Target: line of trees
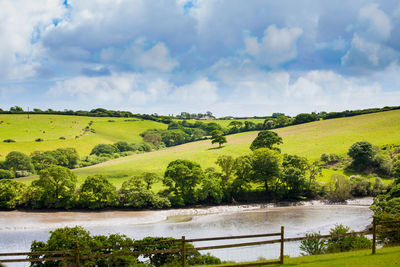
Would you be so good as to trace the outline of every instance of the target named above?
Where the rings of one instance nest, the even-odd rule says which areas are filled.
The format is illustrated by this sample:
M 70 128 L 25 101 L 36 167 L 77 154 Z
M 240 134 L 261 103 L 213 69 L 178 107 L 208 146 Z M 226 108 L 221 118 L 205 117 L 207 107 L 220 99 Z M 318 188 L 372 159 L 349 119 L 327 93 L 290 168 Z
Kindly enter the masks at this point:
M 192 161 L 178 159 L 169 163 L 162 178 L 153 173 L 145 173 L 131 178 L 123 183 L 119 191 L 103 175 L 88 176 L 80 188 L 76 187 L 77 178 L 68 168 L 54 165 L 50 165 L 39 171 L 39 179 L 34 181 L 30 186 L 25 186 L 13 180 L 7 179 L 0 180 L 0 208 L 11 209 L 20 207 L 29 208 L 61 208 L 65 209 L 74 208 L 96 209 L 109 208 L 157 208 L 178 207 L 199 204 L 214 204 L 257 201 L 325 197 L 337 201 L 342 201 L 352 196 L 378 195 L 386 189 L 381 180 L 377 178 L 374 184 L 365 178 L 354 176 L 349 179 L 339 174 L 333 176 L 327 184 L 318 183 L 317 178 L 321 173 L 322 165 L 318 162 L 309 162 L 306 158 L 295 155 L 282 154 L 276 146 L 283 141 L 276 133 L 268 131 L 261 131 L 250 146 L 252 153 L 235 158 L 227 155 L 220 156 L 215 163 L 219 168 L 208 168 L 204 170 L 200 165 Z M 152 185 L 159 182 L 164 185 L 164 189 L 156 193 L 152 189 Z M 356 156 L 352 162 L 357 162 Z M 349 151 L 353 151 L 354 144 Z

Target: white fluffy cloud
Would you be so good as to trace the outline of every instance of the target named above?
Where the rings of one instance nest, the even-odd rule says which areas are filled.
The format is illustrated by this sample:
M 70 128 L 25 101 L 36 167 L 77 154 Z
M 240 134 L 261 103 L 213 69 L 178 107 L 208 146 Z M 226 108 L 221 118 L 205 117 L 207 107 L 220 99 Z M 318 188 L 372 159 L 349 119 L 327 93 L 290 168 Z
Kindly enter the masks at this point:
M 153 46 L 147 49 L 146 48 L 146 43 L 144 39 L 140 38 L 124 49 L 108 48 L 102 50 L 100 56 L 101 60 L 108 63 L 124 63 L 129 65 L 133 68 L 139 70 L 144 70 L 165 72 L 169 72 L 179 65 L 177 61 L 170 56 L 169 50 L 164 43 L 160 42 L 157 43 Z
M 260 41 L 255 37 L 245 37 L 245 46 L 246 44 L 245 52 L 253 57 L 260 64 L 272 67 L 276 67 L 297 57 L 297 50 L 296 43 L 299 37 L 302 35 L 303 31 L 302 29 L 297 27 L 289 28 L 283 28 L 279 29 L 274 25 L 270 25 L 265 31 L 263 36 Z
M 381 69 L 385 68 L 397 60 L 399 53 L 387 45 L 386 42 L 390 39 L 392 28 L 392 24 L 387 14 L 381 10 L 377 4 L 370 4 L 360 9 L 357 23 L 350 48 L 341 59 L 342 65 L 361 72 L 365 69 Z
M 37 42 L 46 28 L 53 24 L 54 20 L 62 16 L 64 12 L 62 1 L 45 0 L 31 1 L 16 0 L 12 1 L 0 1 L 0 77 L 6 79 L 20 79 L 31 76 L 35 74 L 35 68 L 39 66 L 40 62 L 40 58 L 42 51 L 40 44 Z

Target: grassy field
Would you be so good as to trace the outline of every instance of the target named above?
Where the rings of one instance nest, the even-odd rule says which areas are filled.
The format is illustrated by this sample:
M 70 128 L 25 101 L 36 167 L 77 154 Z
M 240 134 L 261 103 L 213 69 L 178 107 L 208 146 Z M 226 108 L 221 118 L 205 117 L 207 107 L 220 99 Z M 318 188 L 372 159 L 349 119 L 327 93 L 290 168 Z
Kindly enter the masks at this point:
M 381 145 L 395 143 L 400 144 L 400 122 L 400 110 L 385 112 L 316 122 L 277 129 L 276 131 L 283 139 L 284 143 L 280 146 L 283 153 L 295 154 L 305 156 L 311 160 L 317 160 L 323 152 L 335 153 L 344 155 L 353 142 L 365 140 L 377 145 Z M 113 160 L 97 165 L 75 170 L 74 171 L 79 177 L 80 184 L 88 175 L 99 174 L 106 174 L 115 185 L 120 186 L 124 180 L 133 175 L 146 171 L 151 171 L 162 175 L 169 162 L 176 159 L 188 159 L 200 163 L 203 168 L 215 166 L 216 159 L 221 155 L 232 155 L 236 157 L 251 152 L 249 146 L 253 139 L 257 136 L 257 132 L 246 132 L 227 136 L 228 143 L 223 148 L 219 149 L 208 140 L 189 143 L 149 153 L 137 154 Z M 327 181 L 333 173 L 342 172 L 329 169 L 324 171 L 321 181 Z M 34 179 L 33 177 L 20 179 L 28 183 Z
M 133 121 L 124 121 L 128 118 L 87 117 L 79 116 L 47 115 L 30 115 L 29 120 L 26 114 L 22 115 L 0 115 L 0 159 L 4 158 L 10 151 L 19 151 L 28 154 L 36 150 L 44 151 L 51 150 L 62 147 L 75 147 L 80 155 L 88 155 L 93 147 L 100 143 L 113 143 L 117 141 L 139 142 L 143 139 L 138 135 L 147 129 L 156 128 L 165 129 L 168 125 L 152 121 L 135 120 Z M 97 132 L 84 132 L 83 129 L 88 126 L 90 121 L 94 121 L 91 127 Z M 6 139 L 12 139 L 16 141 L 15 143 L 7 143 L 1 142 Z M 38 138 L 42 138 L 44 142 L 34 142 Z M 67 140 L 60 140 L 59 137 L 65 137 Z M 115 122 L 109 122 L 111 120 Z
M 400 247 L 391 247 L 387 248 L 377 249 L 375 256 L 371 254 L 371 250 L 364 250 L 340 253 L 328 254 L 323 255 L 307 256 L 292 258 L 284 258 L 284 266 L 304 266 L 309 267 L 332 266 L 374 266 L 385 266 L 383 267 L 392 266 L 400 266 Z M 281 265 L 263 265 L 266 266 L 283 266 Z M 214 266 L 225 266 L 223 265 L 211 265 Z

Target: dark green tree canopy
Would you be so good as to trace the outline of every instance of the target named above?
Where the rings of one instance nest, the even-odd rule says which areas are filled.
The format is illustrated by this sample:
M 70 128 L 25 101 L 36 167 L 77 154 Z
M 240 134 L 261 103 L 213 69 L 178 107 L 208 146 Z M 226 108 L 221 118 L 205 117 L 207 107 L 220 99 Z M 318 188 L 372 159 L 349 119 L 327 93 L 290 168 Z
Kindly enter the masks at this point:
M 92 176 L 88 176 L 85 180 L 80 189 L 79 196 L 79 205 L 84 208 L 96 209 L 100 208 L 109 207 L 116 207 L 119 203 L 119 197 L 117 193 L 116 189 L 107 179 L 107 178 L 101 175 L 96 175 Z
M 282 138 L 276 133 L 271 131 L 263 130 L 265 131 L 260 131 L 258 135 L 253 141 L 250 147 L 251 150 L 255 150 L 261 148 L 267 148 L 272 149 L 274 145 L 277 145 L 282 144 Z
M 113 145 L 109 144 L 98 144 L 100 145 L 96 145 L 92 150 L 90 154 L 94 154 L 98 156 L 101 154 L 112 154 L 116 152 L 117 152 L 117 148 Z
M 76 175 L 67 168 L 60 166 L 55 166 L 53 165 L 39 172 L 39 179 L 32 182 L 32 186 L 37 186 L 43 188 L 44 194 L 41 196 L 43 204 L 47 207 L 52 208 L 70 208 L 72 205 L 77 179 Z
M 25 154 L 20 152 L 14 151 L 8 154 L 4 163 L 4 165 L 7 169 L 15 171 L 24 171 L 33 172 L 34 168 L 31 162 L 31 159 Z
M 175 196 L 182 198 L 184 204 L 193 204 L 196 202 L 195 195 L 195 191 L 196 187 L 201 181 L 204 177 L 204 174 L 200 165 L 194 162 L 187 160 L 176 160 L 169 163 L 165 173 L 163 183 L 170 188 L 171 191 L 174 192 Z
M 348 155 L 353 158 L 353 166 L 361 169 L 370 164 L 373 158 L 373 157 L 376 153 L 371 143 L 364 141 L 360 141 L 362 142 L 357 142 L 355 143 L 349 148 Z

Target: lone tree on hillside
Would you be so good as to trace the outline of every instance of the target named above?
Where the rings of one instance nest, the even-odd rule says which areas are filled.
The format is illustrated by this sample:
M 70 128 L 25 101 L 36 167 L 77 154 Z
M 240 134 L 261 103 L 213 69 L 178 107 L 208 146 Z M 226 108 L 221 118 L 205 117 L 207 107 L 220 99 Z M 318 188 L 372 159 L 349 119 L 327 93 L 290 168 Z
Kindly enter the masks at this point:
M 265 130 L 264 131 L 260 131 L 258 135 L 253 141 L 250 147 L 250 149 L 254 151 L 255 150 L 261 148 L 266 148 L 278 150 L 277 148 L 273 148 L 273 145 L 278 144 L 276 145 L 282 144 L 282 138 L 276 133 L 271 131 Z
M 364 141 L 360 141 L 362 142 L 357 142 L 352 145 L 349 149 L 348 154 L 354 160 L 352 164 L 354 168 L 362 170 L 364 169 L 371 164 L 373 158 L 376 153 L 371 143 Z
M 222 144 L 227 143 L 227 140 L 225 136 L 223 136 L 223 132 L 219 130 L 215 130 L 211 132 L 212 138 L 211 136 L 212 144 L 217 143 L 219 144 L 219 148 L 221 148 Z

